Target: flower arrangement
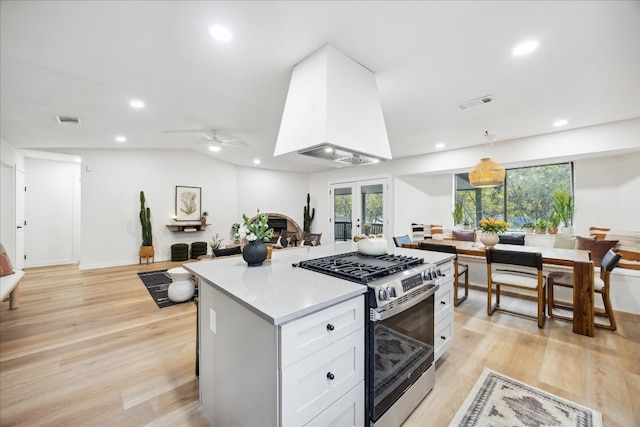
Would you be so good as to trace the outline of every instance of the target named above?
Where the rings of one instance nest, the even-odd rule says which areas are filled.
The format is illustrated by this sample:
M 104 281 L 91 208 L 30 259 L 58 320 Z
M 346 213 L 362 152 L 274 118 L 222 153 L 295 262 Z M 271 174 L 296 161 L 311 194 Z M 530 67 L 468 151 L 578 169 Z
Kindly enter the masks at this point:
M 504 232 L 508 229 L 509 225 L 507 222 L 493 218 L 488 219 L 484 219 L 480 220 L 479 225 L 483 232 L 491 232 L 500 233 Z
M 251 242 L 257 240 L 267 241 L 273 237 L 274 231 L 273 229 L 268 227 L 268 214 L 260 214 L 258 209 L 258 214 L 252 223 L 246 214 L 243 214 L 243 221 L 236 232 L 235 231 L 233 238 L 239 240 L 246 239 Z

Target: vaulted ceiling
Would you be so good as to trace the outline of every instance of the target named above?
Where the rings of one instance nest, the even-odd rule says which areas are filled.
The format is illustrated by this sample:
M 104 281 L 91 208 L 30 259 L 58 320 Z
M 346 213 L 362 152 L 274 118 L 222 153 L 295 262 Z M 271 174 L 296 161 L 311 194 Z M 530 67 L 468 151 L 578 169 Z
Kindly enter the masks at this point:
M 328 167 L 272 157 L 293 66 L 327 42 L 375 73 L 393 158 L 413 156 L 485 143 L 484 131 L 506 140 L 640 117 L 640 2 L 634 1 L 123 1 L 1 1 L 0 6 L 1 87 L 0 136 L 14 147 L 71 153 L 85 148 L 134 149 L 189 149 L 242 166 L 254 167 L 253 158 L 261 159 L 260 167 L 294 171 L 318 171 Z M 225 145 L 217 154 L 207 150 L 211 135 L 207 129 L 217 129 L 219 140 L 241 140 L 246 146 Z M 233 38 L 226 43 L 213 39 L 206 29 L 214 23 L 229 28 Z M 537 49 L 527 56 L 514 57 L 511 50 L 519 43 L 534 39 L 540 43 Z M 460 111 L 455 105 L 490 94 L 494 101 Z M 79 117 L 80 125 L 59 125 L 55 116 Z M 144 100 L 145 108 L 136 110 L 128 104 L 131 99 Z M 563 128 L 551 126 L 558 118 L 569 121 Z M 116 136 L 126 136 L 127 142 L 116 142 Z

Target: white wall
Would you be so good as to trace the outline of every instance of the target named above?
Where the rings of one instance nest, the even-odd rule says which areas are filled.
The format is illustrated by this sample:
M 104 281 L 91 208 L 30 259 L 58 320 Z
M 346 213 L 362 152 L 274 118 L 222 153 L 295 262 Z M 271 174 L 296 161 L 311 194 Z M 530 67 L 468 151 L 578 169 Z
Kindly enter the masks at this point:
M 490 148 L 491 156 L 507 167 L 514 167 L 568 161 L 576 161 L 575 187 L 576 191 L 576 233 L 588 236 L 588 226 L 599 224 L 622 229 L 640 229 L 640 177 L 639 171 L 640 141 L 640 119 L 624 121 L 510 141 L 497 142 Z M 355 167 L 311 174 L 309 182 L 311 194 L 328 194 L 328 183 L 361 179 L 387 174 L 393 175 L 397 193 L 392 194 L 395 212 L 399 215 L 394 228 L 395 235 L 408 234 L 410 223 L 414 221 L 411 212 L 419 209 L 429 216 L 423 218 L 424 222 L 452 225 L 451 213 L 453 209 L 452 174 L 467 171 L 486 155 L 485 147 L 472 147 L 465 149 L 400 159 L 363 167 Z M 326 232 L 329 226 L 328 197 L 318 197 L 316 220 L 313 231 Z M 408 224 L 401 224 L 400 218 L 408 218 Z M 409 213 L 403 214 L 403 205 Z M 416 200 L 406 201 L 405 196 Z M 611 223 L 602 224 L 603 220 Z
M 33 267 L 74 263 L 78 261 L 79 253 L 79 230 L 76 225 L 80 223 L 80 165 L 76 163 L 27 157 L 25 160 L 26 172 L 25 217 L 25 250 L 26 256 L 25 267 Z
M 255 216 L 258 208 L 263 213 L 271 212 L 285 215 L 297 222 L 302 230 L 303 224 L 303 210 L 306 205 L 306 197 L 309 190 L 308 174 L 281 172 L 250 168 L 238 168 L 238 211 L 240 215 L 235 222 L 240 222 L 243 213 L 250 217 Z
M 16 251 L 16 198 L 15 177 L 16 171 L 20 171 L 24 172 L 25 169 L 23 156 L 8 143 L 4 139 L 0 139 L 0 239 L 14 264 L 18 258 Z
M 237 205 L 237 167 L 188 151 L 160 150 L 92 150 L 77 152 L 83 157 L 82 184 L 82 234 L 80 268 L 85 269 L 138 263 L 138 254 L 141 241 L 141 228 L 139 220 L 139 192 L 144 191 L 148 206 L 151 210 L 154 249 L 156 260 L 169 260 L 171 244 L 180 242 L 208 241 L 218 232 L 228 243 L 230 226 L 238 220 Z M 202 210 L 209 212 L 208 223 L 212 224 L 204 232 L 192 233 L 175 233 L 166 228 L 175 212 L 175 185 L 201 187 Z
M 623 155 L 579 160 L 575 162 L 575 173 L 576 213 L 574 226 L 577 235 L 588 236 L 590 226 L 597 226 L 613 228 L 621 230 L 640 230 L 640 151 Z
M 154 242 L 157 260 L 170 259 L 170 245 L 175 242 L 200 240 L 209 242 L 211 236 L 218 233 L 228 242 L 228 233 L 232 223 L 240 221 L 242 213 L 253 214 L 258 207 L 264 212 L 272 211 L 284 213 L 303 225 L 302 210 L 306 202 L 306 192 L 311 193 L 311 207 L 316 207 L 316 217 L 311 230 L 328 234 L 329 220 L 329 183 L 391 177 L 390 184 L 394 235 L 408 234 L 410 223 L 416 221 L 433 223 L 452 224 L 452 173 L 467 170 L 477 162 L 483 149 L 472 148 L 385 162 L 379 165 L 338 169 L 310 175 L 236 167 L 190 151 L 139 150 L 74 150 L 74 154 L 82 156 L 82 235 L 80 261 L 82 268 L 93 268 L 137 263 L 141 237 L 138 216 L 140 190 L 144 190 L 152 211 Z M 628 121 L 535 137 L 516 141 L 496 143 L 492 148 L 494 157 L 508 167 L 573 159 L 576 163 L 576 232 L 585 235 L 592 224 L 627 229 L 640 229 L 640 178 L 638 172 L 640 149 L 640 119 Z M 203 209 L 210 212 L 208 231 L 196 235 L 172 233 L 165 227 L 175 210 L 175 185 L 202 186 Z M 10 145 L 2 141 L 2 159 L 19 164 L 20 158 Z M 15 196 L 2 192 L 2 201 Z M 601 152 L 612 146 L 615 154 Z M 560 158 L 550 158 L 554 154 L 560 154 Z
M 438 224 L 445 226 L 453 226 L 453 219 L 451 213 L 453 209 L 452 195 L 453 189 L 453 179 L 451 174 L 442 174 L 438 175 L 410 176 L 396 176 L 395 183 L 394 208 L 396 212 L 396 220 L 393 235 L 411 235 L 411 223 Z

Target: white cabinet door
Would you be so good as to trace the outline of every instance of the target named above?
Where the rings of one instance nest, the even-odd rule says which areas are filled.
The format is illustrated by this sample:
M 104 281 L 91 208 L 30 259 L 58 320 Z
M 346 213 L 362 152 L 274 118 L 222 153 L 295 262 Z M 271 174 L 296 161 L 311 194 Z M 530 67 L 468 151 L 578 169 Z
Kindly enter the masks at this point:
M 352 334 L 282 370 L 282 426 L 297 426 L 306 424 L 361 382 L 364 378 L 364 329 L 362 328 Z
M 453 280 L 452 276 L 448 276 L 452 278 L 441 285 L 435 295 L 435 308 L 434 306 L 435 314 L 434 323 L 436 324 L 449 314 L 453 313 Z
M 440 322 L 435 325 L 434 341 L 435 341 L 434 361 L 437 361 L 442 354 L 449 348 L 452 343 L 453 339 L 453 313 L 451 313 Z
M 306 427 L 361 427 L 365 425 L 364 418 L 365 418 L 364 399 L 364 380 L 357 385 L 357 386 L 306 425 Z
M 281 326 L 281 368 L 285 369 L 292 364 L 360 329 L 364 328 L 364 303 L 362 295 L 303 318 Z

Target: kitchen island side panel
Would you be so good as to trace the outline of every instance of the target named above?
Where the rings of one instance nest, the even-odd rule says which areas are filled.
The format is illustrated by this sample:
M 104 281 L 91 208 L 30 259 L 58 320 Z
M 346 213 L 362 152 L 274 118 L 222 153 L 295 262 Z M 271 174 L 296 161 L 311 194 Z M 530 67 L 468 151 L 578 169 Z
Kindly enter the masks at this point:
M 277 360 L 277 328 L 211 285 L 205 280 L 199 278 L 200 340 L 200 397 L 203 410 L 212 425 L 217 427 L 230 426 L 241 426 L 278 425 Z

